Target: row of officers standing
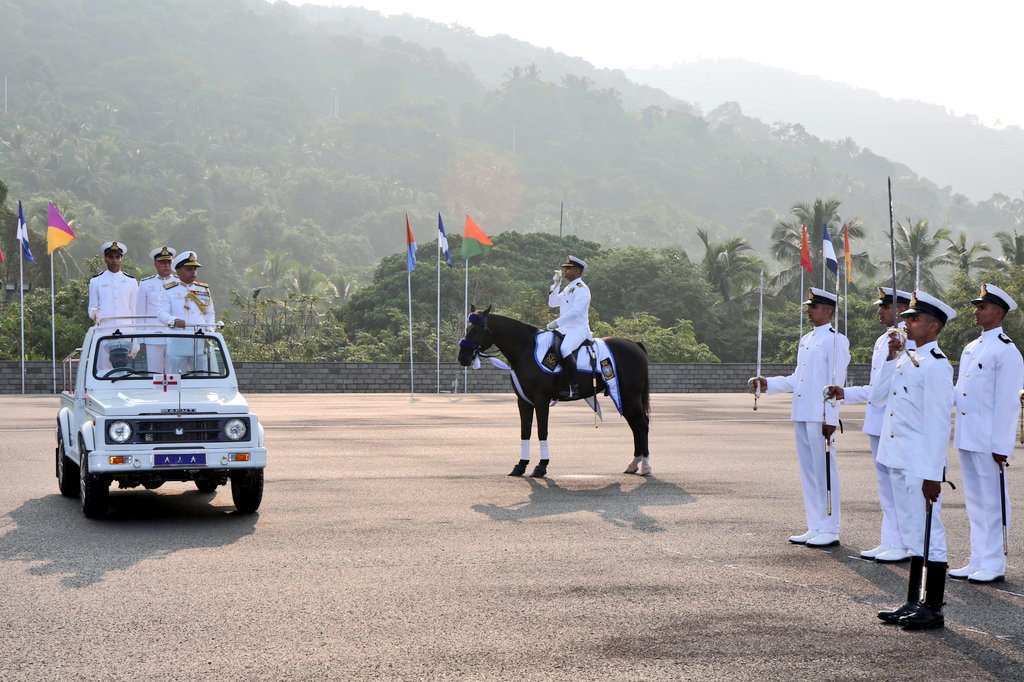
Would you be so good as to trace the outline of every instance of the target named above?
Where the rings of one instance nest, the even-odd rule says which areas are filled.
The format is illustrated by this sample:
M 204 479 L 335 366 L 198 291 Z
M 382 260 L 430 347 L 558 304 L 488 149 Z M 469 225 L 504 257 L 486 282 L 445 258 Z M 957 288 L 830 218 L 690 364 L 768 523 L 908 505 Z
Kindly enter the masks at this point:
M 862 558 L 883 563 L 910 562 L 907 601 L 898 608 L 878 612 L 879 619 L 911 630 L 944 627 L 943 600 L 946 577 L 982 584 L 1004 581 L 1006 566 L 1006 534 L 1010 519 L 1010 502 L 1006 494 L 1005 469 L 1014 449 L 1024 378 L 1024 360 L 1013 341 L 1002 330 L 1003 319 L 1018 306 L 1008 293 L 987 283 L 973 300 L 975 321 L 983 333 L 964 348 L 955 385 L 952 366 L 937 342 L 944 325 L 957 315 L 944 301 L 926 293 L 879 288 L 878 321 L 886 329 L 874 344 L 869 385 L 844 387 L 850 356 L 848 339 L 830 324 L 840 296 L 812 287 L 805 312 L 815 328 L 800 340 L 796 371 L 788 376 L 751 378 L 750 387 L 768 394 L 793 393 L 792 412 L 807 525 L 805 532 L 788 538 L 790 542 L 815 547 L 831 547 L 840 544 L 841 498 L 833 435 L 839 423 L 840 404 L 866 404 L 863 431 L 867 434 L 874 460 L 882 521 L 879 546 L 859 553 Z M 941 491 L 945 478 L 947 450 L 955 422 L 953 442 L 959 453 L 965 503 L 970 527 L 970 557 L 965 566 L 948 571 L 946 539 L 941 516 Z
M 187 250 L 180 253 L 166 245 L 151 250 L 149 255 L 156 273 L 139 281 L 122 272 L 122 262 L 128 248 L 122 243 L 114 241 L 103 244 L 101 248 L 106 269 L 91 279 L 89 288 L 88 315 L 98 325 L 112 322 L 128 325 L 139 331 L 145 331 L 147 326 L 161 325 L 171 329 L 211 328 L 215 323 L 215 309 L 209 285 L 196 279 L 201 264 L 195 251 Z M 174 361 L 176 344 L 182 348 L 179 355 L 183 358 L 191 354 L 189 343 L 170 341 L 170 345 L 148 338 L 145 348 L 148 369 L 153 372 L 176 372 L 182 369 L 185 360 Z M 133 356 L 140 349 L 132 347 Z

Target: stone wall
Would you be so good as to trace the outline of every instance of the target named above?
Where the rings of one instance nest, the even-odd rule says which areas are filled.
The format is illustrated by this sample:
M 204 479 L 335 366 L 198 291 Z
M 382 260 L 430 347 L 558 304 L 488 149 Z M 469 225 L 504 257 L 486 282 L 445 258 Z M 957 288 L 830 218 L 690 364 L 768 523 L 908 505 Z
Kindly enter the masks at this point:
M 408 363 L 314 363 L 254 362 L 236 364 L 241 391 L 255 393 L 300 392 L 404 393 L 410 390 Z M 651 372 L 652 392 L 709 393 L 745 392 L 747 379 L 754 374 L 754 363 L 652 364 Z M 504 392 L 510 390 L 509 374 L 496 369 L 485 361 L 480 369 L 467 371 L 469 392 L 480 393 Z M 51 364 L 46 362 L 26 362 L 25 392 L 33 394 L 52 394 Z M 12 394 L 21 393 L 20 362 L 0 361 L 0 393 Z M 436 365 L 417 363 L 415 367 L 415 393 L 434 393 L 437 386 Z M 463 369 L 454 363 L 443 363 L 440 369 L 441 391 L 465 390 Z M 867 383 L 870 370 L 869 365 L 850 365 L 848 385 L 862 385 Z M 762 373 L 767 376 L 791 374 L 794 367 L 788 364 L 767 364 L 762 366 Z M 63 390 L 62 365 L 57 365 L 57 391 Z

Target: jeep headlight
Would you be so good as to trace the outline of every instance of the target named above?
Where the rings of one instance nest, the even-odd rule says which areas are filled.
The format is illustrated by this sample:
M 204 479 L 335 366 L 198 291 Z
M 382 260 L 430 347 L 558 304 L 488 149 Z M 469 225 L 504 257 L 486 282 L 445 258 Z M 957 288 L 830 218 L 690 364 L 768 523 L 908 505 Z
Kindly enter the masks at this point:
M 228 439 L 235 441 L 243 439 L 247 434 L 247 426 L 244 420 L 234 418 L 227 421 L 224 426 L 223 430 Z
M 129 440 L 132 434 L 132 429 L 130 423 L 123 421 L 113 421 L 108 427 L 108 435 L 111 440 L 116 443 L 124 443 Z

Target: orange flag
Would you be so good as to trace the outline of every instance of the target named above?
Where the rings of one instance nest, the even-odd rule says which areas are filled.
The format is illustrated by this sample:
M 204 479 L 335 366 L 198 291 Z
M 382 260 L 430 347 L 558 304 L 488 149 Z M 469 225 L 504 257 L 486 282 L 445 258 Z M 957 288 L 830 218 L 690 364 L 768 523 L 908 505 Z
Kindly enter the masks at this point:
M 802 225 L 802 239 L 800 264 L 806 271 L 811 272 L 813 271 L 813 265 L 809 246 L 808 235 L 806 225 Z

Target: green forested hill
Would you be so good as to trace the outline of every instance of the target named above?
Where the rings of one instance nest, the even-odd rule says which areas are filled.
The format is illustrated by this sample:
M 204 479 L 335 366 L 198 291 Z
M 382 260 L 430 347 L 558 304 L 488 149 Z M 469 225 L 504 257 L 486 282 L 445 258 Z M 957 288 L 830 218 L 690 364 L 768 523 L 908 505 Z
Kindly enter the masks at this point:
M 330 318 L 334 334 L 379 333 L 356 308 L 354 292 L 369 285 L 365 273 L 383 257 L 402 252 L 405 213 L 423 243 L 432 239 L 439 211 L 456 234 L 467 212 L 489 233 L 556 234 L 563 201 L 565 233 L 607 249 L 636 246 L 670 250 L 694 278 L 711 277 L 696 266 L 706 254 L 696 230 L 703 227 L 715 243 L 744 238 L 773 271 L 771 231 L 795 203 L 833 196 L 843 203 L 841 220 L 860 217 L 866 234 L 854 250 L 881 254 L 888 216 L 884 179 L 892 175 L 897 187 L 896 214 L 985 233 L 1013 224 L 1021 208 L 1011 201 L 966 205 L 905 167 L 861 149 L 851 140 L 828 142 L 809 136 L 799 125 L 767 126 L 727 104 L 705 115 L 671 98 L 636 110 L 614 89 L 596 85 L 585 73 L 551 82 L 529 61 L 521 42 L 507 57 L 495 40 L 490 69 L 509 59 L 505 79 L 495 88 L 435 45 L 427 48 L 379 30 L 373 34 L 306 14 L 292 6 L 246 0 L 0 0 L 0 64 L 8 82 L 7 110 L 0 115 L 0 181 L 9 188 L 6 208 L 25 202 L 36 253 L 45 255 L 45 208 L 54 199 L 80 235 L 57 259 L 58 281 L 86 275 L 98 243 L 115 238 L 128 243 L 135 265 L 149 266 L 139 256 L 161 241 L 200 251 L 208 278 L 228 309 L 228 290 L 240 291 L 239 306 L 258 288 L 264 301 L 306 301 L 303 333 Z M 660 324 L 669 329 L 679 319 L 692 321 L 698 341 L 721 340 L 720 329 L 682 306 Z M 13 219 L 7 211 L 0 246 L 13 253 Z M 48 269 L 34 266 L 26 276 L 35 286 L 48 286 Z M 0 271 L 5 282 L 16 281 L 16 260 L 9 258 Z M 401 317 L 388 314 L 374 322 L 396 332 Z M 553 243 L 552 263 L 566 249 Z

